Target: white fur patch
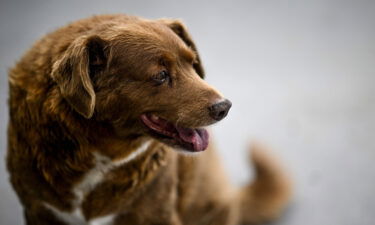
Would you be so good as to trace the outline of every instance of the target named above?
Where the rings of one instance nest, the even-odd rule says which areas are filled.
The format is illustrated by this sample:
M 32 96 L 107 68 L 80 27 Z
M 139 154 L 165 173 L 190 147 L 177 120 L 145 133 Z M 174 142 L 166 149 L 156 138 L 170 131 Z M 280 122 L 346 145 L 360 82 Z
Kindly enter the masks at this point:
M 112 225 L 113 223 L 113 221 L 116 215 L 115 214 L 111 214 L 106 216 L 96 218 L 90 221 L 89 224 L 90 225 Z
M 74 186 L 72 191 L 76 197 L 72 203 L 74 209 L 70 212 L 64 212 L 49 204 L 45 203 L 45 206 L 49 209 L 60 219 L 69 225 L 112 225 L 116 214 L 110 214 L 102 217 L 94 218 L 89 221 L 86 220 L 83 214 L 81 209 L 81 205 L 83 201 L 85 196 L 89 193 L 100 183 L 104 180 L 106 174 L 110 171 L 134 159 L 141 154 L 147 150 L 149 146 L 151 141 L 146 141 L 128 156 L 124 158 L 119 160 L 113 161 L 108 157 L 100 154 L 96 152 L 94 154 L 96 164 L 93 168 L 84 175 L 83 179 L 79 183 Z

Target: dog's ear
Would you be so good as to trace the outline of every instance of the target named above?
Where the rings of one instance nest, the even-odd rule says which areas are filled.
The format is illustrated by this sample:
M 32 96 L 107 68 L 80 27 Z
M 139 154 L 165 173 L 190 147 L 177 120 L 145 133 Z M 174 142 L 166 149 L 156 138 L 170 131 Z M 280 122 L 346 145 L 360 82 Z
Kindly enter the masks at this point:
M 61 93 L 74 110 L 87 118 L 91 118 L 94 112 L 96 97 L 91 79 L 91 77 L 101 69 L 105 68 L 107 59 L 105 51 L 106 42 L 97 36 L 91 36 L 89 37 L 85 36 L 75 39 L 70 45 L 62 56 L 54 64 L 51 72 L 52 77 L 59 87 Z
M 198 51 L 195 44 L 187 30 L 185 26 L 180 20 L 170 19 L 160 19 L 159 21 L 165 24 L 185 42 L 187 46 L 188 46 L 197 53 L 197 61 L 193 66 L 197 73 L 200 77 L 204 78 L 204 71 L 200 57 L 198 53 Z

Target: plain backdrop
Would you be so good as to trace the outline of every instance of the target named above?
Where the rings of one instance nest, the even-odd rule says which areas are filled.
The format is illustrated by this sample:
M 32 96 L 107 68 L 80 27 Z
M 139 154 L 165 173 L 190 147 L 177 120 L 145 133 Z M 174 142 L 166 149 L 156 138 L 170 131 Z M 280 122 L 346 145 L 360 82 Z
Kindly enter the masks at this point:
M 4 161 L 6 150 L 6 129 L 8 117 L 7 101 L 7 71 L 31 44 L 43 35 L 71 21 L 95 14 L 108 13 L 126 13 L 151 18 L 169 17 L 182 19 L 188 27 L 199 49 L 207 74 L 207 80 L 233 102 L 233 106 L 227 118 L 212 128 L 214 139 L 233 183 L 240 186 L 251 178 L 251 165 L 247 161 L 247 148 L 252 139 L 267 143 L 286 164 L 295 181 L 295 193 L 292 203 L 284 217 L 274 224 L 293 225 L 375 225 L 375 27 L 375 1 L 296 0 L 190 1 L 120 1 L 24 0 L 0 1 L 0 159 L 0 225 L 16 225 L 23 224 L 21 207 L 16 196 L 10 187 Z

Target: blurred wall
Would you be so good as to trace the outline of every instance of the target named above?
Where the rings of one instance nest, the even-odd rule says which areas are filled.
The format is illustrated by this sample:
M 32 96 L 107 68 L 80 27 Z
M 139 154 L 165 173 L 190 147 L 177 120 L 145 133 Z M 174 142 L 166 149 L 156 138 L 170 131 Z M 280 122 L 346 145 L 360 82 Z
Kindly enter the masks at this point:
M 375 225 L 375 164 L 375 45 L 375 1 L 301 0 L 280 1 L 274 0 L 222 1 L 104 1 L 11 0 L 0 2 L 0 157 L 4 158 L 6 150 L 7 100 L 7 71 L 32 43 L 46 33 L 68 22 L 94 14 L 109 13 L 126 13 L 150 18 L 169 17 L 184 19 L 199 48 L 207 73 L 207 80 L 225 94 L 234 104 L 228 118 L 213 127 L 214 138 L 233 183 L 241 184 L 247 181 L 251 173 L 246 161 L 246 148 L 251 140 L 263 141 L 269 144 L 289 168 L 295 180 L 295 198 L 286 215 L 275 224 L 296 225 L 328 224 L 333 225 Z M 8 176 L 3 162 L 0 167 L 0 225 L 22 225 L 22 212 L 17 199 L 8 183 Z

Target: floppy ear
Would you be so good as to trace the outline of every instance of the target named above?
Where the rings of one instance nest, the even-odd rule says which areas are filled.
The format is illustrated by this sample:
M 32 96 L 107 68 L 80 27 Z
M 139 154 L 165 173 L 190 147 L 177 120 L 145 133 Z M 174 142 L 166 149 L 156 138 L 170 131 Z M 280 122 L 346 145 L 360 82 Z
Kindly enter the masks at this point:
M 204 78 L 204 71 L 200 57 L 198 53 L 198 51 L 195 44 L 187 30 L 185 26 L 181 21 L 173 19 L 162 19 L 158 20 L 165 24 L 173 30 L 186 44 L 188 46 L 197 53 L 197 61 L 193 66 L 197 73 L 200 77 Z
M 106 55 L 104 50 L 105 42 L 104 40 L 97 36 L 91 36 L 89 37 L 86 36 L 75 39 L 62 56 L 54 63 L 51 74 L 58 86 L 62 95 L 75 111 L 87 118 L 91 118 L 94 112 L 96 97 L 92 83 L 91 76 L 100 69 L 103 69 L 106 64 Z

